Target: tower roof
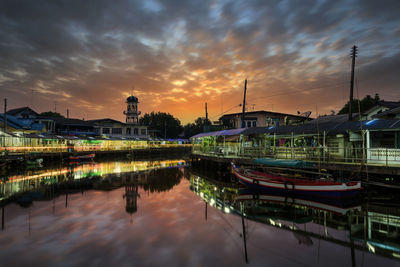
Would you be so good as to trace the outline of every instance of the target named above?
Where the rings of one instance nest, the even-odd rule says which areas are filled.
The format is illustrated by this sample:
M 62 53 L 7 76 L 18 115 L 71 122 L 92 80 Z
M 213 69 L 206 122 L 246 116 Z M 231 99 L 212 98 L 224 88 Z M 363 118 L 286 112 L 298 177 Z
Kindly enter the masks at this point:
M 129 103 L 130 102 L 138 102 L 138 98 L 132 95 L 130 96 L 125 100 Z

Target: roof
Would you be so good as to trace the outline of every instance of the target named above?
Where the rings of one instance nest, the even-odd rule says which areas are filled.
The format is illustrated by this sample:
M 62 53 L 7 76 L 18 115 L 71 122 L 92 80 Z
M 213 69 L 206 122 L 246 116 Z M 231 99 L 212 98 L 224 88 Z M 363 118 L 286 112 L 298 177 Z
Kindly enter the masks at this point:
M 116 123 L 125 125 L 125 123 L 109 118 L 102 118 L 104 119 L 89 120 L 86 122 L 90 122 L 90 123 L 98 125 L 98 124 L 109 123 Z
M 378 101 L 378 105 L 386 107 L 390 109 L 391 109 L 395 108 L 400 107 L 400 102 L 392 101 Z
M 130 96 L 125 100 L 128 102 L 138 102 L 138 98 L 132 95 Z
M 65 125 L 82 126 L 93 126 L 93 124 L 91 121 L 87 121 L 78 119 L 62 118 L 54 117 L 55 118 L 50 118 L 55 121 L 56 124 L 61 125 Z
M 33 123 L 33 119 L 19 119 L 14 116 L 10 115 L 7 112 L 7 124 L 11 127 L 15 129 L 27 129 L 40 131 L 44 128 L 44 124 L 38 123 Z M 0 121 L 3 122 L 4 122 L 4 114 L 0 114 Z
M 371 117 L 375 118 L 380 118 L 388 115 L 392 115 L 399 114 L 400 112 L 400 107 L 395 108 L 391 109 L 390 109 L 386 111 L 376 114 Z
M 306 124 L 317 124 L 331 122 L 340 123 L 348 121 L 348 114 L 342 114 L 340 115 L 333 115 L 321 116 L 313 120 L 306 122 Z M 353 120 L 355 121 L 359 119 L 359 117 L 358 113 L 353 113 L 352 116 Z
M 345 133 L 349 131 L 360 131 L 361 129 L 366 130 L 400 129 L 400 119 L 390 120 L 385 120 L 373 119 L 375 120 L 361 121 L 363 122 L 355 121 L 335 122 L 315 123 L 311 123 L 296 125 L 286 125 L 274 127 L 275 126 L 267 127 L 255 127 L 221 131 L 215 132 L 203 133 L 194 136 L 190 139 L 208 136 L 231 135 L 237 135 L 241 134 L 245 135 L 260 134 L 268 134 L 289 135 L 293 133 L 296 134 L 314 134 L 321 133 L 332 134 Z
M 27 112 L 34 113 L 37 117 L 39 114 L 30 108 L 28 107 L 20 107 L 22 108 L 11 109 L 6 112 L 8 116 L 9 115 L 10 115 L 14 116 L 24 111 L 29 111 Z
M 238 129 L 224 130 L 211 132 L 205 133 L 201 133 L 191 137 L 190 139 L 203 137 L 210 136 L 222 136 L 237 135 L 242 134 L 245 130 L 246 132 L 247 128 L 240 128 Z
M 261 111 L 257 111 L 245 112 L 245 116 L 253 115 L 257 114 L 272 115 L 288 116 L 298 118 L 304 119 L 308 119 L 308 117 L 306 117 L 298 115 L 290 114 L 275 112 L 260 110 Z M 242 111 L 238 113 L 226 114 L 220 117 L 219 120 L 221 120 L 224 118 L 237 116 L 241 116 L 242 115 Z

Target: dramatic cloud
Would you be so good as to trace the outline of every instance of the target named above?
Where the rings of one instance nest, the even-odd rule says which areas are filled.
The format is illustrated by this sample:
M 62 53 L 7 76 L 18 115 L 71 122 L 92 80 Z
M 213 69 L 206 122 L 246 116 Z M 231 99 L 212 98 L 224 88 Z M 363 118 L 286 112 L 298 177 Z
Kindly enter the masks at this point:
M 106 1 L 29 1 L 5 0 L 0 2 L 0 83 L 1 97 L 7 98 L 10 108 L 29 106 L 40 112 L 56 109 L 63 114 L 68 107 L 72 117 L 91 119 L 109 117 L 125 121 L 122 114 L 126 97 L 132 93 L 139 98 L 141 112 L 161 111 L 169 112 L 186 123 L 204 115 L 204 102 L 208 103 L 209 114 L 214 121 L 225 111 L 235 112 L 241 110 L 238 106 L 242 101 L 244 79 L 248 78 L 248 100 L 250 108 L 292 113 L 309 110 L 324 113 L 339 109 L 347 101 L 350 75 L 350 48 L 355 44 L 360 48 L 356 64 L 357 96 L 379 93 L 385 100 L 400 100 L 397 86 L 400 82 L 398 71 L 400 64 L 400 2 L 364 0 L 343 1 L 229 1 L 179 1 L 175 0 L 159 1 Z

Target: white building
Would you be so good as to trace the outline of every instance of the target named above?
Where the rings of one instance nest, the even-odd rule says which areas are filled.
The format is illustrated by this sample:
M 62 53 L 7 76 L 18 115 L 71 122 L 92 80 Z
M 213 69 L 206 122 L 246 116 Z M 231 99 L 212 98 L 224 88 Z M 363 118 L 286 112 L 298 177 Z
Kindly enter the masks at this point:
M 139 124 L 139 116 L 141 113 L 138 109 L 138 98 L 134 96 L 129 96 L 126 100 L 127 105 L 127 109 L 123 113 L 126 117 L 126 124 L 119 121 L 108 118 L 95 120 L 90 120 L 94 127 L 96 134 L 104 136 L 115 137 L 134 137 L 145 138 L 149 137 L 147 126 Z

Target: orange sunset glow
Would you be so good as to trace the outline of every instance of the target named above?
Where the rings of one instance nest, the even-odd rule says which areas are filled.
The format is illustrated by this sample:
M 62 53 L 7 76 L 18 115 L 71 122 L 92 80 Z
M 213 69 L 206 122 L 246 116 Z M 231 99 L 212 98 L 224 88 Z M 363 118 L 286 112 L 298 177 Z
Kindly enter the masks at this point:
M 7 98 L 9 109 L 28 106 L 39 112 L 56 111 L 64 115 L 69 108 L 71 118 L 90 119 L 111 118 L 123 121 L 126 97 L 132 94 L 139 98 L 139 108 L 143 114 L 155 111 L 168 112 L 185 124 L 205 115 L 204 105 L 207 101 L 210 120 L 215 121 L 223 114 L 241 111 L 244 82 L 248 78 L 247 104 L 248 110 L 265 110 L 295 114 L 312 110 L 312 117 L 338 110 L 348 101 L 351 61 L 350 50 L 353 45 L 360 47 L 356 63 L 356 98 L 377 93 L 385 100 L 398 101 L 400 50 L 399 1 L 393 1 L 380 5 L 375 1 L 267 1 L 152 1 L 26 1 L 22 5 L 13 0 L 0 3 L 0 88 L 2 98 Z

